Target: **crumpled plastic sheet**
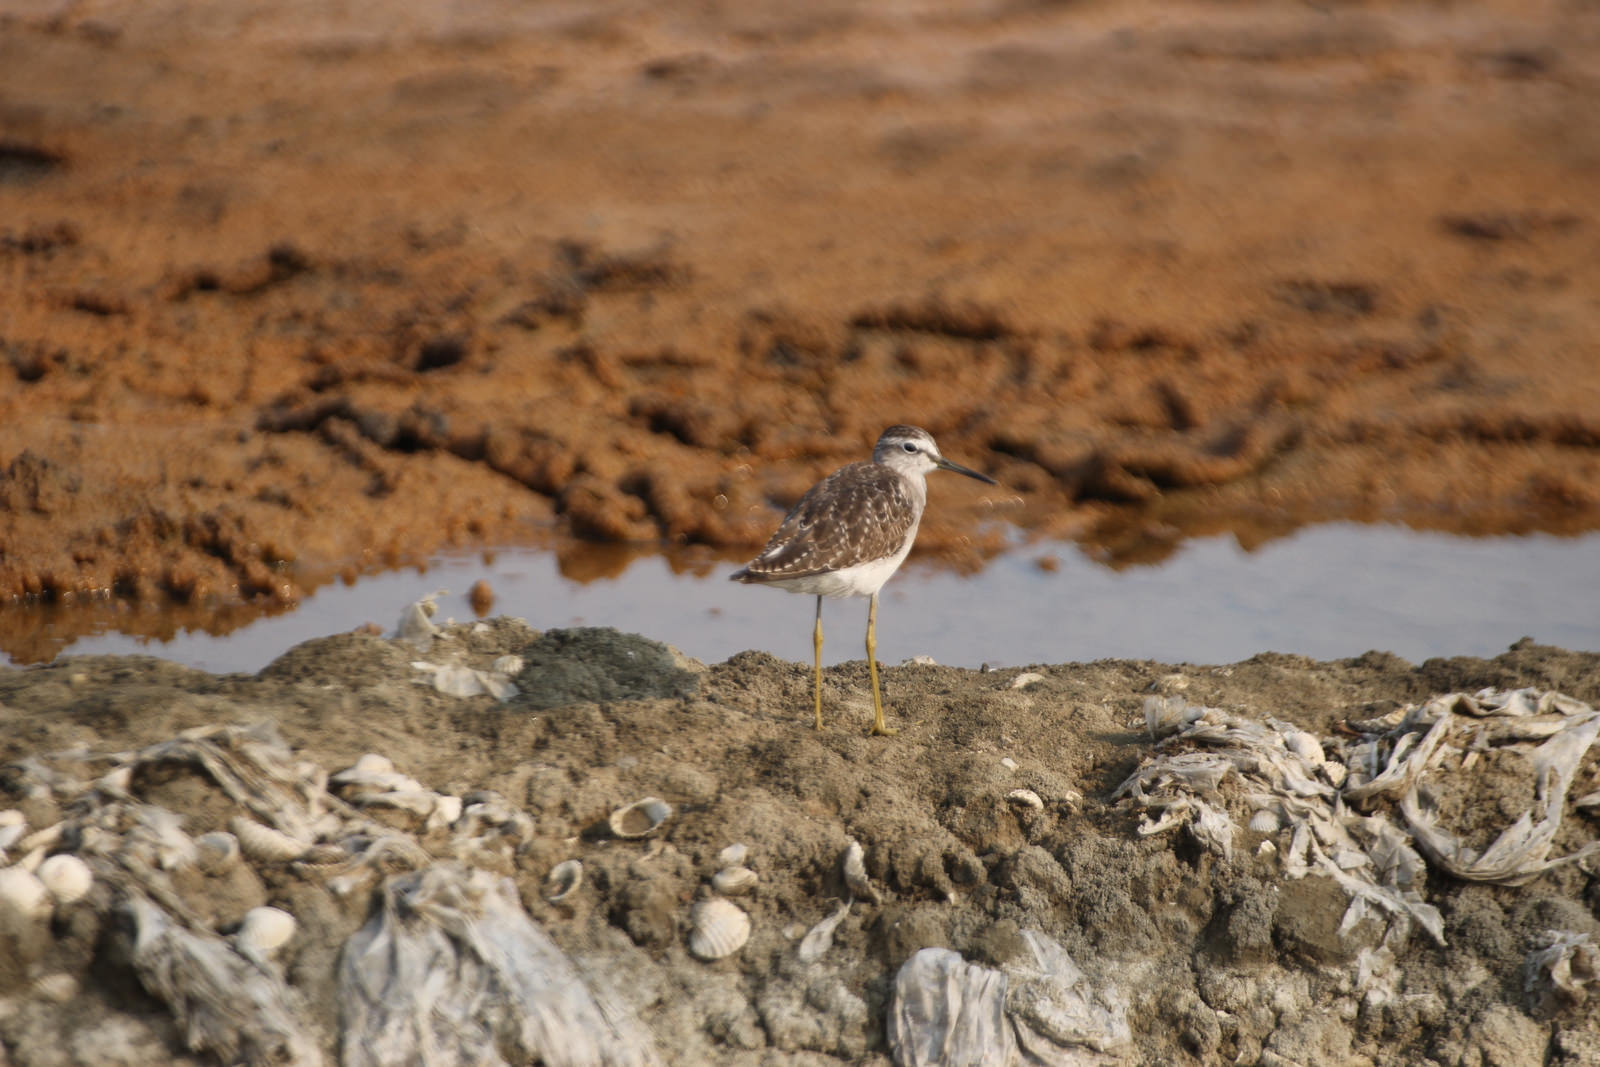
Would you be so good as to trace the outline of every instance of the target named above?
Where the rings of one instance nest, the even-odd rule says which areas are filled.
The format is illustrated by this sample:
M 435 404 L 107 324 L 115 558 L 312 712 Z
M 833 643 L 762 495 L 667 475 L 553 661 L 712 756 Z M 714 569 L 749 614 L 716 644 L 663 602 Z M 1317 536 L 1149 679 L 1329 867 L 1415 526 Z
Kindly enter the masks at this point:
M 1360 766 L 1353 769 L 1344 794 L 1348 800 L 1365 800 L 1392 793 L 1416 843 L 1434 865 L 1461 879 L 1509 885 L 1522 885 L 1549 869 L 1600 852 L 1600 842 L 1593 842 L 1568 855 L 1550 859 L 1549 853 L 1562 821 L 1571 784 L 1586 753 L 1600 735 L 1600 712 L 1563 694 L 1529 690 L 1484 690 L 1471 696 L 1452 693 L 1411 710 L 1396 728 L 1361 747 Z M 1418 791 L 1428 775 L 1469 773 L 1476 753 L 1496 744 L 1526 747 L 1534 737 L 1544 739 L 1527 753 L 1536 777 L 1536 807 L 1523 813 L 1481 852 L 1466 845 L 1423 805 Z M 1498 717 L 1523 726 L 1537 719 L 1538 730 L 1485 730 L 1484 721 Z M 1393 744 L 1380 771 L 1366 776 L 1387 741 Z M 1456 750 L 1465 753 L 1458 762 L 1449 758 Z M 1428 726 L 1420 741 L 1415 740 L 1422 725 Z
M 490 1065 L 539 1062 L 550 1067 L 641 1067 L 660 1063 L 650 1035 L 625 1007 L 589 987 L 571 961 L 525 913 L 511 880 L 460 864 L 444 863 L 389 878 L 382 889 L 383 907 L 346 943 L 340 959 L 339 986 L 342 1011 L 342 1062 L 347 1067 Z
M 1042 933 L 1029 929 L 1022 933 L 1030 955 L 1008 962 L 999 970 L 968 962 L 958 953 L 944 948 L 926 948 L 913 955 L 897 972 L 888 1017 L 888 1040 L 898 1067 L 1010 1067 L 1073 1067 L 1117 1062 L 1132 1042 L 1125 1001 L 1117 989 L 1093 989 L 1065 949 Z
M 1231 853 L 1233 824 L 1225 809 L 1215 803 L 1230 772 L 1236 773 L 1251 804 L 1279 815 L 1290 827 L 1290 842 L 1282 857 L 1286 875 L 1297 878 L 1316 870 L 1335 879 L 1352 898 L 1340 932 L 1379 912 L 1421 926 L 1443 944 L 1443 917 L 1423 897 L 1427 861 L 1458 878 L 1519 885 L 1549 869 L 1600 852 L 1598 841 L 1564 857 L 1549 858 L 1576 771 L 1600 732 L 1600 713 L 1581 701 L 1551 691 L 1486 689 L 1474 694 L 1449 694 L 1378 719 L 1350 724 L 1365 735 L 1359 743 L 1326 742 L 1329 749 L 1347 748 L 1346 763 L 1322 758 L 1322 744 L 1285 723 L 1252 721 L 1169 697 L 1148 697 L 1145 715 L 1152 734 L 1166 734 L 1155 758 L 1141 766 L 1115 792 L 1160 815 L 1139 828 L 1144 835 L 1184 825 L 1202 845 L 1226 857 Z M 1469 773 L 1482 753 L 1496 745 L 1518 745 L 1527 750 L 1537 776 L 1537 802 L 1481 853 L 1467 846 L 1421 803 L 1419 789 L 1429 775 Z M 1391 798 L 1405 825 L 1403 829 L 1381 811 L 1366 816 L 1349 810 L 1346 804 L 1371 802 Z M 1205 745 L 1204 751 L 1182 751 L 1188 745 Z
M 1524 987 L 1534 1011 L 1542 1013 L 1584 1003 L 1591 989 L 1600 992 L 1600 951 L 1589 935 L 1568 931 L 1550 930 L 1543 935 L 1546 943 L 1529 952 L 1525 962 Z
M 1443 943 L 1442 915 L 1421 897 L 1422 880 L 1415 877 L 1423 862 L 1403 834 L 1381 816 L 1364 818 L 1347 811 L 1333 782 L 1346 780 L 1341 766 L 1319 758 L 1322 745 L 1307 745 L 1299 729 L 1287 723 L 1246 719 L 1215 708 L 1174 707 L 1174 698 L 1148 698 L 1147 717 L 1154 732 L 1167 731 L 1170 735 L 1157 745 L 1158 754 L 1124 781 L 1112 797 L 1129 796 L 1142 807 L 1163 812 L 1163 817 L 1139 828 L 1144 835 L 1184 825 L 1201 846 L 1230 859 L 1236 825 L 1219 800 L 1229 771 L 1237 775 L 1244 793 L 1257 808 L 1274 811 L 1291 826 L 1290 843 L 1283 856 L 1285 875 L 1295 879 L 1315 871 L 1333 877 L 1352 898 L 1340 928 L 1347 931 L 1375 911 L 1399 920 L 1401 935 L 1415 922 Z M 1168 751 L 1196 742 L 1207 746 L 1206 751 Z
M 436 603 L 437 598 L 446 594 L 447 590 L 438 590 L 411 603 L 403 610 L 396 629 L 396 639 L 404 642 L 420 652 L 428 651 L 440 629 L 431 619 L 437 610 Z
M 454 663 L 440 664 L 420 660 L 411 662 L 413 668 L 430 674 L 429 684 L 445 695 L 460 697 L 469 697 L 487 693 L 503 702 L 508 701 L 520 691 L 504 672 L 493 670 L 481 670 Z
M 146 990 L 166 1002 L 184 1032 L 190 1050 L 213 1052 L 222 1062 L 293 1067 L 320 1067 L 323 1060 L 314 1037 L 299 1023 L 291 991 L 274 968 L 261 966 L 236 953 L 227 941 L 216 934 L 175 922 L 162 908 L 137 892 L 128 894 L 125 904 L 136 929 L 130 962 Z

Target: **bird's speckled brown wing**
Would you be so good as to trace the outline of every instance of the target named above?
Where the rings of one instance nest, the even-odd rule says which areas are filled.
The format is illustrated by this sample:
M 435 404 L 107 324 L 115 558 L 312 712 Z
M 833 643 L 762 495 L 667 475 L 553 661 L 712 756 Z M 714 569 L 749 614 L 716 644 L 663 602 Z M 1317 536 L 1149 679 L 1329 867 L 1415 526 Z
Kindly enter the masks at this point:
M 731 577 L 741 581 L 756 582 L 812 576 L 895 555 L 912 531 L 917 508 L 900 475 L 881 464 L 860 462 L 845 466 L 812 487 L 786 517 L 761 554 Z

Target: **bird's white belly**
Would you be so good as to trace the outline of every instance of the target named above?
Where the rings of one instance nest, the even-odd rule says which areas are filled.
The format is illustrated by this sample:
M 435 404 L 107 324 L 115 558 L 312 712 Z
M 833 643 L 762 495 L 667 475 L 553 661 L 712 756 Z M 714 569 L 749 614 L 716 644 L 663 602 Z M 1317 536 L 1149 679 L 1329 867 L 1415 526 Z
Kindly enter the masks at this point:
M 835 598 L 874 595 L 901 565 L 910 551 L 917 530 L 913 527 L 900 549 L 895 555 L 845 567 L 835 571 L 795 578 L 774 580 L 764 583 L 789 591 Z

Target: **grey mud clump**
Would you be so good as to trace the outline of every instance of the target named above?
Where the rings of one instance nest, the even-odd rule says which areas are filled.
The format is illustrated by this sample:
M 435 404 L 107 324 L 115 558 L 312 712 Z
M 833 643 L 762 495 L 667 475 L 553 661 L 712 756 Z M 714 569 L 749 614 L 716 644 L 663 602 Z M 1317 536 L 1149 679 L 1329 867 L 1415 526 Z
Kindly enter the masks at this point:
M 585 702 L 600 703 L 657 698 L 686 698 L 697 692 L 695 675 L 678 667 L 670 649 L 662 643 L 604 626 L 549 630 L 522 652 L 525 665 L 516 682 L 524 695 L 522 702 L 540 711 Z

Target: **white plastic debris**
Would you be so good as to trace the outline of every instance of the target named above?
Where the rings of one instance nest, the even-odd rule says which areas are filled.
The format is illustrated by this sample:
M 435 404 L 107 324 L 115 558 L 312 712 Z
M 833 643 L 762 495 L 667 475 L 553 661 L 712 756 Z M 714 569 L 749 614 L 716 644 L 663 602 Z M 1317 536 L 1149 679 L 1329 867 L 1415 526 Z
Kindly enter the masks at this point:
M 888 1039 L 898 1067 L 973 1065 L 1065 1064 L 1103 1062 L 1099 1055 L 1129 1048 L 1132 1040 L 1125 1001 L 1119 990 L 1093 988 L 1064 948 L 1038 931 L 1022 931 L 1029 953 L 998 970 L 966 962 L 959 954 L 944 948 L 926 948 L 913 955 L 897 973 L 888 1016 Z
M 136 929 L 131 954 L 132 965 L 145 989 L 168 1004 L 183 1031 L 189 1050 L 213 1052 L 222 1062 L 255 1064 L 284 1063 L 302 1067 L 318 1067 L 323 1061 L 316 1041 L 295 1016 L 291 993 L 281 977 L 236 953 L 222 937 L 205 930 L 191 929 L 175 921 L 160 907 L 137 893 L 128 895 L 126 906 Z
M 403 611 L 397 626 L 396 638 L 410 645 L 420 652 L 426 652 L 432 645 L 434 638 L 441 630 L 433 623 L 431 617 L 436 613 L 436 598 L 447 594 L 447 590 L 439 590 L 408 605 Z
M 503 702 L 509 700 L 517 694 L 519 690 L 506 674 L 496 670 L 481 670 L 458 664 L 437 664 L 421 660 L 412 662 L 412 668 L 432 674 L 427 683 L 446 695 L 464 698 L 487 693 Z
M 1418 847 L 1434 865 L 1461 879 L 1511 885 L 1523 884 L 1552 868 L 1600 852 L 1600 842 L 1593 842 L 1568 855 L 1551 859 L 1548 855 L 1564 816 L 1569 790 L 1582 759 L 1600 734 L 1600 712 L 1561 694 L 1525 690 L 1508 691 L 1484 690 L 1474 695 L 1452 694 L 1409 710 L 1398 726 L 1361 747 L 1362 765 L 1353 768 L 1343 794 L 1347 799 L 1366 800 L 1387 794 L 1393 795 Z M 1504 746 L 1524 751 L 1533 769 L 1536 792 L 1535 807 L 1525 811 L 1481 852 L 1467 845 L 1419 799 L 1423 781 L 1470 773 L 1478 753 Z M 1486 721 L 1497 719 L 1520 726 L 1538 724 L 1535 730 L 1486 731 Z M 1368 774 L 1386 747 L 1389 751 L 1377 773 Z M 1446 754 L 1452 749 L 1466 754 L 1455 760 Z M 1530 734 L 1543 742 L 1530 746 Z
M 627 1067 L 660 1063 L 649 1034 L 626 1008 L 586 983 L 574 965 L 526 914 L 511 880 L 459 864 L 446 863 L 389 878 L 382 890 L 382 907 L 345 945 L 340 962 L 339 985 L 343 1019 L 342 1062 L 346 1067 L 375 1067 L 398 1063 L 433 1065 L 541 1062 L 551 1067 Z
M 896 975 L 887 1024 L 888 1039 L 897 1067 L 980 1067 L 987 1064 L 1014 1064 L 1017 1056 L 1016 1040 L 1004 1012 L 1007 979 L 1003 973 L 980 965 L 967 963 L 960 954 L 946 948 L 924 948 L 910 957 Z
M 1542 1013 L 1584 1003 L 1591 991 L 1600 992 L 1600 951 L 1587 934 L 1552 930 L 1544 934 L 1545 944 L 1530 952 L 1525 962 L 1524 987 L 1534 1011 Z
M 1417 924 L 1443 944 L 1443 917 L 1425 898 L 1425 861 L 1459 878 L 1518 885 L 1557 865 L 1600 852 L 1598 841 L 1563 857 L 1549 858 L 1578 766 L 1600 733 L 1600 711 L 1562 694 L 1525 689 L 1448 695 L 1374 719 L 1349 724 L 1364 736 L 1356 743 L 1319 739 L 1285 722 L 1257 722 L 1169 697 L 1146 697 L 1146 717 L 1152 733 L 1166 735 L 1154 753 L 1113 795 L 1128 797 L 1147 812 L 1138 832 L 1146 835 L 1185 825 L 1201 844 L 1225 858 L 1230 855 L 1233 825 L 1225 804 L 1235 787 L 1256 812 L 1274 811 L 1291 837 L 1281 856 L 1285 875 L 1294 878 L 1320 872 L 1336 880 L 1352 898 L 1339 929 L 1344 933 L 1372 914 Z M 1446 775 L 1468 775 L 1501 746 L 1515 746 L 1533 767 L 1537 802 L 1480 851 L 1464 843 L 1421 798 L 1425 781 L 1435 791 Z M 1391 803 L 1403 826 L 1382 809 L 1365 816 L 1346 805 Z M 1260 817 L 1252 824 L 1264 830 L 1271 820 Z

